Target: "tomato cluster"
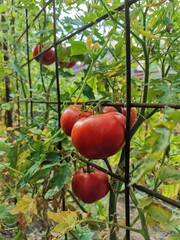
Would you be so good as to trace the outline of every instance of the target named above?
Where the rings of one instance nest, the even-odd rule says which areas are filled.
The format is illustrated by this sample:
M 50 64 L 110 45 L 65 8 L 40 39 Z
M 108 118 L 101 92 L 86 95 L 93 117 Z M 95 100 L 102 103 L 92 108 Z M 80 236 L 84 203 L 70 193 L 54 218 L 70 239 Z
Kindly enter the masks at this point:
M 47 49 L 44 44 L 43 42 L 41 45 L 37 44 L 35 44 L 32 50 L 33 57 L 34 57 L 37 62 L 42 62 L 43 65 L 50 65 L 55 62 L 55 51 L 51 49 L 50 49 L 46 51 L 45 50 Z M 76 65 L 76 61 L 75 60 L 71 60 L 71 61 L 67 63 L 68 62 L 60 61 L 58 62 L 59 66 L 63 68 L 71 68 Z M 37 57 L 35 57 L 41 53 L 39 52 L 42 52 L 45 51 L 41 56 Z M 65 52 L 65 47 L 64 50 Z
M 80 154 L 85 157 L 89 159 L 101 159 L 106 158 L 113 155 L 121 149 L 124 144 L 125 140 L 126 109 L 122 109 L 122 113 L 119 113 L 115 107 L 105 106 L 101 114 L 93 114 L 91 109 L 86 110 L 82 110 L 82 106 L 78 105 L 71 105 L 64 111 L 61 117 L 60 122 L 62 128 L 65 133 L 69 136 L 71 136 L 72 142 L 75 147 Z M 131 110 L 130 128 L 134 125 L 137 115 L 136 111 L 133 107 Z
M 102 109 L 102 113 L 98 114 L 93 114 L 93 111 L 90 109 L 84 110 L 81 105 L 71 105 L 63 112 L 60 119 L 60 123 L 63 130 L 68 136 L 71 136 L 71 139 L 74 146 L 79 153 L 90 160 L 94 159 L 103 159 L 112 156 L 122 148 L 125 142 L 126 109 L 122 109 L 121 113 L 114 107 L 107 106 Z M 101 171 L 93 168 L 89 171 L 85 168 L 81 168 L 73 175 L 72 184 L 72 189 L 74 194 L 81 200 L 86 203 L 92 203 L 104 197 L 108 193 L 110 186 L 109 187 L 108 175 Z M 134 125 L 137 115 L 136 111 L 133 107 L 131 111 L 130 128 Z

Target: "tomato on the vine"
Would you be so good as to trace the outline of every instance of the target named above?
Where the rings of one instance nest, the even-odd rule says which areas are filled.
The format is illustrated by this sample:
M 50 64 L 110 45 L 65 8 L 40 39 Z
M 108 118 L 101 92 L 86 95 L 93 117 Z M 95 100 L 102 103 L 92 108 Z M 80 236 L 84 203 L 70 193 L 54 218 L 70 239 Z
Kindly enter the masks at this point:
M 68 136 L 71 136 L 71 132 L 72 128 L 76 121 L 77 121 L 81 118 L 85 117 L 85 118 L 90 116 L 91 114 L 92 116 L 92 111 L 90 110 L 85 111 L 81 110 L 82 106 L 80 105 L 72 105 L 65 109 L 65 110 L 62 114 L 60 119 L 60 123 L 63 130 Z
M 104 197 L 109 192 L 110 186 L 108 176 L 107 174 L 95 168 L 90 168 L 90 173 L 89 171 L 88 173 L 86 168 L 81 168 L 76 172 L 74 174 L 72 180 L 72 190 L 75 195 L 76 196 L 85 203 L 89 203 L 87 204 L 93 203 Z
M 48 50 L 40 56 L 38 57 L 36 57 L 39 54 L 46 49 L 44 46 L 43 42 L 41 45 L 37 44 L 35 44 L 32 50 L 33 57 L 34 57 L 36 58 L 34 59 L 38 62 L 41 62 L 42 60 L 42 64 L 46 65 L 50 65 L 50 64 L 54 63 L 55 59 L 55 54 L 54 50 L 50 49 Z
M 130 113 L 130 128 L 132 128 L 135 123 L 137 119 L 137 112 L 135 108 L 131 108 Z M 126 117 L 127 116 L 127 112 L 126 108 L 122 108 L 121 113 L 122 111 L 122 114 Z
M 120 113 L 114 112 L 110 112 L 105 114 L 93 115 L 87 118 L 83 118 L 78 120 L 73 126 L 71 134 L 72 142 L 75 147 L 80 154 L 87 158 L 92 159 L 99 159 L 108 157 L 113 155 L 120 150 L 124 143 L 125 139 L 125 126 L 126 118 Z

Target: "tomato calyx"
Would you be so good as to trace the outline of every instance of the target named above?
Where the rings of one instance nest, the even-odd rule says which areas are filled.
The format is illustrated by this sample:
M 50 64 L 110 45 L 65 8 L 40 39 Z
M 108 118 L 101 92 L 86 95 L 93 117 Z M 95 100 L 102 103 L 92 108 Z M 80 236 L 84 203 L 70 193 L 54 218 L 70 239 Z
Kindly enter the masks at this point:
M 94 172 L 94 168 L 89 164 L 88 164 L 84 167 L 83 168 L 83 172 L 85 173 L 89 173 Z

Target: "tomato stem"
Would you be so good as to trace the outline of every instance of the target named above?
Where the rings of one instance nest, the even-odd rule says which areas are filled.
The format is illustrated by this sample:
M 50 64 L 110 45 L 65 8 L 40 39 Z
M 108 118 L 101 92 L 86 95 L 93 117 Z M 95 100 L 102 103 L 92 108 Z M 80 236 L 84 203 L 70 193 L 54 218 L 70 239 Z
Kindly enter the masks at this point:
M 90 166 L 87 162 L 87 166 L 86 171 L 87 173 L 91 173 L 93 171 L 91 165 Z

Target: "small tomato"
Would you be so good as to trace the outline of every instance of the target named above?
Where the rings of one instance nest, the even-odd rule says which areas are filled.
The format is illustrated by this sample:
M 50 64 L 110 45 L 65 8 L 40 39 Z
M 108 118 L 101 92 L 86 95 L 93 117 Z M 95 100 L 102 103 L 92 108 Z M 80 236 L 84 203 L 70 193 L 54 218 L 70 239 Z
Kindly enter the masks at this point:
M 85 118 L 90 116 L 91 115 L 92 115 L 92 110 L 84 111 L 81 110 L 82 106 L 80 105 L 72 105 L 65 109 L 65 110 L 62 114 L 60 119 L 60 123 L 63 130 L 68 136 L 71 136 L 71 132 L 72 128 L 76 121 L 77 121 L 81 118 L 85 117 Z

